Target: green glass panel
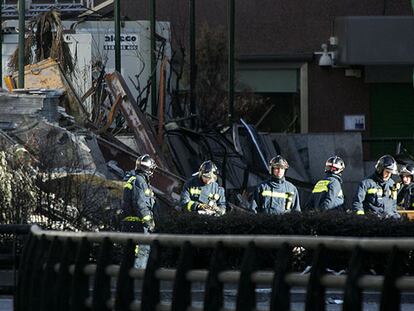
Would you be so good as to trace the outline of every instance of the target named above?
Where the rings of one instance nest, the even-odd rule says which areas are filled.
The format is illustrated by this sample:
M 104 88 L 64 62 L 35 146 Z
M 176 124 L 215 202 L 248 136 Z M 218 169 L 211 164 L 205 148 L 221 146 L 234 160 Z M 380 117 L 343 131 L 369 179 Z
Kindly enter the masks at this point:
M 374 138 L 383 137 L 414 137 L 414 90 L 411 84 L 370 84 L 370 114 L 371 125 L 370 136 Z M 391 154 L 395 154 L 396 150 L 397 142 L 381 142 L 371 143 L 371 158 L 377 158 L 382 155 L 387 153 Z M 414 155 L 414 148 L 413 143 L 406 143 L 402 146 L 407 149 L 410 153 Z
M 249 69 L 247 70 L 242 70 L 238 71 L 238 91 L 242 90 L 246 86 L 252 89 L 253 92 L 268 93 L 296 93 L 298 90 L 298 71 L 295 69 L 279 69 L 267 70 Z

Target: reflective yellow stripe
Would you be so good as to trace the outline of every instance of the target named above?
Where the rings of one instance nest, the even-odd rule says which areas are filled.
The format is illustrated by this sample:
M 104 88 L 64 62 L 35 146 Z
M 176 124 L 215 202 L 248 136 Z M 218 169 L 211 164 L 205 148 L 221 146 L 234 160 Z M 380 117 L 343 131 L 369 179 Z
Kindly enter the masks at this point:
M 126 188 L 130 190 L 132 190 L 133 186 L 134 185 L 132 185 L 136 178 L 136 176 L 131 176 L 133 177 L 130 177 L 124 186 L 124 188 Z
M 149 215 L 146 216 L 142 218 L 142 219 L 136 216 L 128 216 L 124 218 L 123 217 L 123 221 L 134 222 L 140 222 L 142 223 L 150 220 L 153 218 Z
M 143 217 L 142 220 L 144 222 L 150 221 L 152 218 L 150 215 L 147 215 Z
M 370 188 L 367 190 L 367 194 L 376 194 L 378 191 L 378 189 L 376 188 Z
M 280 198 L 285 198 L 285 200 L 288 196 L 288 194 L 283 192 L 273 192 L 269 190 L 266 190 L 262 192 L 262 196 L 266 196 Z
M 195 201 L 189 201 L 187 204 L 187 209 L 188 211 L 192 211 L 191 207 L 192 209 L 192 207 L 195 203 Z
M 321 180 L 317 182 L 313 189 L 312 193 L 315 193 L 328 192 L 328 187 L 327 187 L 330 182 L 329 180 Z
M 358 215 L 364 215 L 365 214 L 363 210 L 359 210 L 355 213 Z
M 217 201 L 220 197 L 221 196 L 217 193 L 210 193 L 208 197 L 210 200 L 214 200 Z
M 201 189 L 199 188 L 193 187 L 189 189 L 190 194 L 193 195 L 201 194 Z
M 145 190 L 144 193 L 146 196 L 153 196 L 153 191 L 152 190 L 148 188 L 148 189 Z
M 132 221 L 139 222 L 142 220 L 138 217 L 134 216 L 128 216 L 124 218 L 123 221 Z

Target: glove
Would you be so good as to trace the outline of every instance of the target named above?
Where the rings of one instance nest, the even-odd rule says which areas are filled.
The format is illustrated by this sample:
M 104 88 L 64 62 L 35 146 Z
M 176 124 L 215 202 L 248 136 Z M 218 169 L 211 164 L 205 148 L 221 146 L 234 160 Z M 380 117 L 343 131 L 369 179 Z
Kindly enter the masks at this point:
M 201 204 L 198 204 L 197 209 L 200 210 L 209 210 L 212 208 L 207 204 L 203 203 L 199 203 Z

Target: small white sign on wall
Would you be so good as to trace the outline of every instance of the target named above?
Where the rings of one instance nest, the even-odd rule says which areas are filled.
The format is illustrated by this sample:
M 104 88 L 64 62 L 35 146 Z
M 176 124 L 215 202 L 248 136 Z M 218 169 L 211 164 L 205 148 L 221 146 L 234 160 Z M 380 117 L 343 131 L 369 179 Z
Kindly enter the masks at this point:
M 347 131 L 364 131 L 365 129 L 365 115 L 345 115 L 344 118 L 344 130 Z

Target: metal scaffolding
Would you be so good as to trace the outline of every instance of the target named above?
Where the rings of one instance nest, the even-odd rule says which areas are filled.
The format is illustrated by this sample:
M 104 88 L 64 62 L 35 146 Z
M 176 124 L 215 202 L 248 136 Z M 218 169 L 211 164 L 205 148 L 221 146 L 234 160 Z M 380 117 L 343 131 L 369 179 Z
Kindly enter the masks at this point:
M 56 9 L 63 14 L 68 13 L 76 14 L 77 13 L 82 13 L 94 7 L 94 0 L 72 0 L 72 2 L 60 2 L 57 0 L 47 3 L 33 3 L 29 0 L 30 1 L 26 0 L 26 17 L 31 17 L 43 12 L 46 12 L 52 9 Z M 11 1 L 3 0 L 2 14 L 1 14 L 3 18 L 13 18 L 18 17 L 18 11 L 17 4 L 7 3 Z

